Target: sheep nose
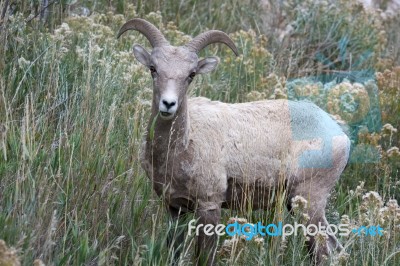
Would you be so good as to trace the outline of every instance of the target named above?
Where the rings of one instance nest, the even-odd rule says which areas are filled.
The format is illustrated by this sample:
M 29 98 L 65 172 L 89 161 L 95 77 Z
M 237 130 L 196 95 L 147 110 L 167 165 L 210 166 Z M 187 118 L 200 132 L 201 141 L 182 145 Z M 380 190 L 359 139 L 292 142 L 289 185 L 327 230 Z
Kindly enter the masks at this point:
M 170 101 L 170 102 L 166 100 L 162 100 L 162 102 L 165 106 L 167 109 L 167 110 L 174 106 L 176 103 L 176 101 Z

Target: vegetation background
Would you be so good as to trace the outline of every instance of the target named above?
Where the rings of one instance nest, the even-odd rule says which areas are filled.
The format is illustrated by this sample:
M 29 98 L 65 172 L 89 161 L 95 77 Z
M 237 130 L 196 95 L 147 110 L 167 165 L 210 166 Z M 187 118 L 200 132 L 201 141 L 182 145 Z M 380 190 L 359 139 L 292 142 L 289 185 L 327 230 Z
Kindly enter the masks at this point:
M 311 100 L 348 125 L 352 140 L 351 160 L 330 199 L 327 212 L 330 223 L 348 223 L 351 228 L 380 224 L 384 229 L 384 236 L 351 235 L 339 238 L 347 251 L 329 258 L 327 262 L 336 265 L 400 265 L 400 179 L 399 124 L 400 118 L 400 16 L 395 1 L 380 1 L 373 7 L 366 8 L 358 2 L 341 0 L 313 1 L 288 0 L 280 1 L 230 0 L 226 1 L 120 0 L 74 0 L 43 1 L 2 0 L 0 4 L 0 237 L 0 265 L 168 265 L 174 253 L 166 248 L 167 232 L 186 229 L 170 223 L 162 202 L 153 192 L 149 181 L 142 171 L 138 160 L 141 141 L 146 128 L 152 92 L 150 74 L 132 57 L 131 48 L 134 43 L 149 45 L 140 34 L 132 32 L 117 40 L 116 33 L 123 23 L 132 17 L 142 17 L 157 25 L 172 43 L 179 46 L 206 29 L 219 29 L 229 33 L 239 49 L 241 55 L 235 58 L 226 47 L 214 45 L 205 50 L 200 56 L 217 54 L 222 60 L 216 72 L 196 79 L 190 93 L 228 102 L 283 98 Z M 221 238 L 218 259 L 219 265 L 309 265 L 309 260 L 302 236 L 284 238 L 257 239 L 246 242 L 239 238 Z M 240 217 L 242 221 L 271 223 L 282 220 L 288 223 L 303 220 L 302 204 L 298 204 L 295 217 L 288 214 L 279 195 L 274 195 L 276 204 L 268 211 L 224 211 L 222 222 L 228 222 L 230 217 Z M 183 244 L 184 252 L 180 258 L 180 265 L 191 265 L 194 241 L 188 236 Z

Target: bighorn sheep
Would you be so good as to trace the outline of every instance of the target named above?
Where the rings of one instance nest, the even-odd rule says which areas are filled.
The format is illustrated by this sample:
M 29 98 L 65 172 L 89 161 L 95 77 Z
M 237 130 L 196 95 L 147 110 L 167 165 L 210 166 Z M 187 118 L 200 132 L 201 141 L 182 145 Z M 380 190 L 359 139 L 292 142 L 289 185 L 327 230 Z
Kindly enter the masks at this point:
M 341 128 L 328 114 L 312 103 L 281 100 L 275 100 L 233 104 L 228 104 L 199 97 L 188 99 L 187 94 L 188 87 L 196 75 L 212 71 L 220 61 L 217 57 L 208 57 L 199 61 L 198 53 L 211 43 L 224 43 L 238 56 L 238 52 L 233 42 L 224 32 L 211 30 L 201 34 L 185 45 L 177 47 L 170 45 L 161 32 L 152 24 L 142 19 L 132 19 L 124 24 L 118 33 L 118 37 L 128 30 L 137 30 L 147 38 L 153 48 L 151 55 L 140 45 L 133 45 L 133 52 L 137 60 L 150 69 L 154 87 L 151 114 L 141 159 L 143 168 L 150 179 L 157 194 L 163 198 L 173 218 L 177 219 L 182 214 L 193 211 L 198 219 L 198 223 L 215 225 L 219 222 L 222 208 L 239 208 L 251 205 L 253 209 L 258 208 L 267 208 L 269 195 L 283 182 L 288 200 L 297 195 L 303 196 L 309 203 L 308 214 L 310 218 L 308 223 L 327 225 L 325 210 L 328 196 L 347 163 L 349 155 L 350 141 Z M 206 258 L 207 264 L 214 264 L 217 236 L 206 236 L 203 231 L 198 237 L 197 250 L 197 258 Z M 315 256 L 317 263 L 333 249 L 342 248 L 336 238 L 330 235 L 325 245 L 315 248 L 315 238 L 310 236 L 308 246 Z

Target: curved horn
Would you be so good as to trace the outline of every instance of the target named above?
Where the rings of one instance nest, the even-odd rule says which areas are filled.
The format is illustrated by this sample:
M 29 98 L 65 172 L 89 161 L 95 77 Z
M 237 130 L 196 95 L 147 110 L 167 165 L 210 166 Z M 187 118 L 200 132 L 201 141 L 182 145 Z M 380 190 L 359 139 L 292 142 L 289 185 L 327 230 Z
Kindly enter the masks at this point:
M 221 31 L 215 30 L 210 30 L 200 34 L 197 36 L 187 44 L 185 45 L 190 51 L 198 53 L 204 48 L 210 44 L 215 43 L 223 43 L 227 45 L 235 54 L 237 57 L 238 55 L 238 51 L 235 45 L 228 35 L 225 33 Z
M 149 41 L 152 47 L 157 47 L 165 45 L 168 45 L 169 43 L 165 38 L 163 35 L 154 25 L 147 21 L 143 19 L 136 18 L 131 20 L 130 20 L 123 25 L 120 29 L 118 33 L 117 38 L 118 38 L 125 32 L 129 30 L 136 30 L 143 34 Z

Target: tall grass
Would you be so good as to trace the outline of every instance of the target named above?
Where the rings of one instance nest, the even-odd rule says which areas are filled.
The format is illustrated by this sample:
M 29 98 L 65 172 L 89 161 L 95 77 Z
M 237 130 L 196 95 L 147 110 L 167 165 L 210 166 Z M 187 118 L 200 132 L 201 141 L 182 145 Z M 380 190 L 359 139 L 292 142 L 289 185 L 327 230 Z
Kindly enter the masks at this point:
M 166 265 L 172 262 L 174 251 L 166 246 L 168 233 L 186 230 L 185 226 L 170 223 L 163 201 L 154 195 L 151 184 L 140 167 L 139 157 L 141 141 L 146 129 L 152 92 L 150 74 L 132 58 L 130 50 L 133 43 L 148 44 L 139 34 L 131 33 L 116 41 L 116 33 L 124 21 L 135 16 L 144 17 L 158 26 L 174 44 L 185 43 L 189 38 L 186 34 L 195 35 L 208 28 L 218 28 L 230 33 L 242 54 L 236 59 L 225 48 L 214 46 L 207 49 L 205 54 L 218 54 L 222 59 L 218 71 L 208 76 L 202 77 L 193 84 L 191 94 L 229 102 L 239 102 L 256 99 L 288 97 L 286 68 L 294 63 L 280 59 L 284 56 L 269 40 L 273 35 L 263 36 L 258 4 L 239 1 L 136 1 L 134 6 L 126 1 L 113 1 L 57 1 L 48 8 L 50 12 L 48 18 L 34 17 L 41 9 L 38 1 L 14 1 L 2 23 L 0 40 L 0 236 L 8 245 L 16 248 L 16 253 L 24 265 L 30 265 L 37 258 L 50 265 L 115 265 Z M 343 237 L 339 240 L 346 246 L 347 253 L 334 256 L 331 262 L 337 264 L 362 265 L 382 264 L 397 265 L 400 260 L 399 250 L 400 210 L 391 199 L 400 200 L 399 164 L 400 154 L 395 148 L 399 146 L 398 130 L 400 73 L 398 68 L 389 67 L 387 71 L 377 75 L 382 114 L 382 122 L 392 124 L 380 132 L 359 131 L 356 145 L 379 146 L 381 158 L 378 163 L 354 163 L 347 168 L 330 200 L 327 217 L 331 223 L 345 222 L 355 226 L 380 223 L 385 225 L 385 235 L 381 237 Z M 220 239 L 218 264 L 241 265 L 308 265 L 309 259 L 304 243 L 305 236 L 283 238 L 267 238 L 262 243 L 224 237 Z M 273 195 L 276 204 L 268 211 L 235 211 L 225 210 L 221 221 L 225 223 L 232 217 L 244 217 L 250 222 L 277 222 L 292 223 L 302 217 L 288 215 L 281 195 Z M 186 235 L 180 265 L 192 264 L 194 238 Z M 297 55 L 306 53 L 304 46 L 284 47 L 295 60 Z M 88 17 L 73 17 L 78 7 L 86 7 L 93 13 Z M 303 18 L 296 17 L 305 24 L 304 30 L 314 27 Z M 377 191 L 382 198 L 373 194 L 365 194 L 370 190 Z M 311 63 L 302 65 L 297 67 L 309 68 Z M 343 13 L 343 20 L 351 13 Z

